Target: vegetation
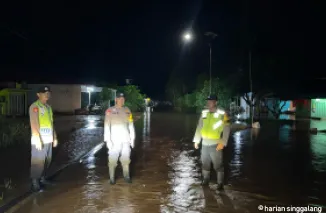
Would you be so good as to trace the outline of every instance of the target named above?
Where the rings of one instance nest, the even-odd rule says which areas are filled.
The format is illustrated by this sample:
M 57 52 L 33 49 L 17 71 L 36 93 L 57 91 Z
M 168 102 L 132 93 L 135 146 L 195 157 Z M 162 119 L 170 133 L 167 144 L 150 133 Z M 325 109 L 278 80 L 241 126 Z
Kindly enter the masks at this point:
M 177 86 L 171 85 L 171 80 L 167 86 L 167 95 L 173 103 L 177 110 L 182 111 L 196 111 L 200 110 L 204 107 L 206 103 L 206 99 L 210 93 L 210 82 L 206 78 L 199 74 L 197 81 L 197 85 L 195 90 L 191 92 L 184 94 L 186 88 L 177 88 Z M 215 77 L 212 81 L 212 94 L 217 95 L 219 100 L 218 103 L 219 106 L 225 108 L 229 108 L 232 100 L 233 91 L 231 86 L 227 86 L 228 84 L 226 80 L 222 80 Z
M 142 110 L 144 106 L 144 103 L 145 95 L 140 92 L 139 88 L 135 85 L 127 85 L 125 86 L 119 86 L 103 87 L 102 91 L 100 95 L 102 108 L 105 110 L 108 107 L 113 105 L 114 101 L 114 94 L 111 89 L 115 89 L 124 93 L 126 98 L 126 100 L 125 105 L 130 108 L 130 110 L 134 112 Z
M 14 119 L 10 118 L 0 117 L 0 148 L 2 148 L 10 146 L 14 144 L 29 142 L 30 140 L 30 131 L 28 123 L 28 121 L 24 119 Z

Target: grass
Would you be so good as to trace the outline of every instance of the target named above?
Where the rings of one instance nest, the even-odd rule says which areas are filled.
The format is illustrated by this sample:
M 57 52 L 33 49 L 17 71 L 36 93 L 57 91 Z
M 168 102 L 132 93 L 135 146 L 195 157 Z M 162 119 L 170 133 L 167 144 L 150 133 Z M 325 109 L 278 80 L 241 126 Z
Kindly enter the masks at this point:
M 0 117 L 0 149 L 4 148 L 21 143 L 26 143 L 30 141 L 30 130 L 28 122 L 26 119 L 8 118 L 4 117 Z

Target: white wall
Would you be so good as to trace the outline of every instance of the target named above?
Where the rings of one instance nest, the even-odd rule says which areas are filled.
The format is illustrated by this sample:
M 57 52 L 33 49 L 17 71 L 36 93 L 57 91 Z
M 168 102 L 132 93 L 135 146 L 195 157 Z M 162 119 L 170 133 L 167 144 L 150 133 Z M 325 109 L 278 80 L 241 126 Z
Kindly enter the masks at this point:
M 74 113 L 75 109 L 77 109 L 81 108 L 81 85 L 53 84 L 48 84 L 45 86 L 49 86 L 51 90 L 51 97 L 49 101 L 49 103 L 52 107 L 53 111 L 67 113 Z M 37 98 L 36 94 L 37 90 L 40 86 L 43 86 L 43 84 L 28 84 L 28 87 L 30 90 L 28 94 L 28 103 L 29 105 L 33 103 Z

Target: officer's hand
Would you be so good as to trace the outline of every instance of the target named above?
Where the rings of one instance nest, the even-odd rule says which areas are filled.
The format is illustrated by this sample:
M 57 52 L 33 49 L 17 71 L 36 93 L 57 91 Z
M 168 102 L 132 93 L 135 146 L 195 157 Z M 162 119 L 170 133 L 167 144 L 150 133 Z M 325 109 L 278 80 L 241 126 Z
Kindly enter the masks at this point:
M 37 150 L 39 150 L 43 149 L 43 144 L 41 140 L 40 136 L 36 135 L 33 135 L 31 139 L 32 140 L 32 144 L 34 144 Z
M 134 148 L 134 142 L 136 141 L 132 140 L 130 143 L 131 148 Z
M 219 143 L 216 148 L 217 151 L 222 150 L 224 148 L 224 144 L 220 143 Z
M 40 140 L 39 142 L 35 144 L 36 149 L 38 150 L 42 150 L 43 148 L 43 144 Z
M 57 147 L 58 143 L 58 140 L 56 138 L 53 142 L 53 147 Z
M 113 145 L 114 144 L 110 141 L 106 141 L 107 147 L 108 149 L 112 149 Z
M 199 143 L 194 143 L 195 150 L 196 149 L 200 148 L 199 147 Z

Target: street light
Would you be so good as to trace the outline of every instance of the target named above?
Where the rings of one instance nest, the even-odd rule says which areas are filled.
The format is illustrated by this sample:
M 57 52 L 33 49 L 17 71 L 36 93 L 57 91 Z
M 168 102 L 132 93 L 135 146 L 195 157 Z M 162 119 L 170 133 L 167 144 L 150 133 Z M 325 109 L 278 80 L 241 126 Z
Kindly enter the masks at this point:
M 212 32 L 206 32 L 205 35 L 206 36 L 210 38 L 209 46 L 210 62 L 209 70 L 210 78 L 210 94 L 211 96 L 212 88 L 212 46 L 211 44 L 213 40 L 214 40 L 216 36 L 217 38 L 217 34 L 216 34 Z M 193 34 L 190 32 L 185 32 L 183 35 L 183 40 L 186 42 L 190 42 L 193 38 Z
M 210 56 L 210 64 L 209 68 L 210 76 L 210 95 L 212 91 L 212 74 L 211 76 L 212 72 L 212 44 L 211 46 L 212 41 L 216 38 L 214 37 L 218 37 L 216 36 L 218 35 L 212 32 L 206 32 L 205 35 L 206 36 L 210 38 L 209 46 Z
M 193 36 L 191 32 L 185 32 L 183 35 L 183 40 L 186 42 L 190 42 L 193 38 Z
M 92 87 L 87 87 L 87 91 L 89 94 L 89 105 L 91 105 L 91 92 L 95 91 L 94 90 L 94 88 Z

